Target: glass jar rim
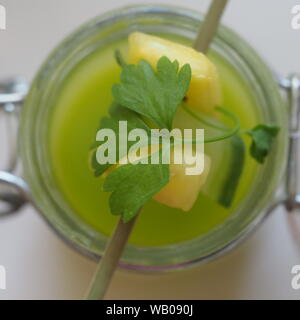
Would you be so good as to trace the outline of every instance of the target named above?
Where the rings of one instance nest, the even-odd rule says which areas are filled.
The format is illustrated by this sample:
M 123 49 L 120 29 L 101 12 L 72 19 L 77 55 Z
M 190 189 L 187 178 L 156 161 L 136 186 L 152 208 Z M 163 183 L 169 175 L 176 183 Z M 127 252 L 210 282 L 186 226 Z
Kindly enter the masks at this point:
M 95 18 L 74 32 L 55 49 L 41 68 L 32 84 L 22 116 L 20 131 L 20 148 L 26 180 L 30 187 L 38 208 L 42 215 L 54 230 L 67 242 L 84 254 L 95 257 L 99 256 L 98 252 L 103 250 L 106 240 L 103 236 L 100 248 L 90 239 L 97 235 L 89 228 L 82 227 L 81 232 L 85 232 L 84 236 L 73 230 L 77 221 L 68 220 L 70 225 L 66 225 L 56 217 L 50 211 L 62 209 L 54 202 L 55 195 L 51 194 L 52 185 L 47 185 L 41 165 L 42 156 L 37 141 L 36 121 L 40 112 L 38 108 L 41 104 L 41 96 L 49 92 L 48 83 L 54 76 L 63 70 L 53 70 L 61 65 L 61 60 L 66 58 L 70 53 L 82 41 L 94 35 L 95 30 L 102 31 L 107 38 L 112 32 L 118 31 L 114 28 L 117 23 L 123 22 L 127 28 L 134 23 L 141 24 L 143 19 L 147 20 L 148 27 L 152 25 L 150 21 L 162 26 L 167 20 L 166 27 L 186 28 L 191 34 L 195 34 L 202 20 L 202 15 L 191 10 L 170 6 L 155 6 L 142 5 L 127 7 L 115 10 Z M 272 204 L 273 196 L 282 176 L 285 166 L 287 150 L 287 132 L 282 132 L 279 145 L 265 165 L 260 177 L 264 183 L 269 176 L 270 188 L 262 193 L 259 201 L 251 202 L 251 195 L 240 208 L 242 212 L 246 207 L 253 210 L 241 227 L 225 239 L 216 241 L 225 231 L 234 229 L 232 223 L 237 223 L 236 219 L 229 218 L 221 225 L 213 230 L 208 234 L 186 242 L 169 246 L 150 248 L 143 248 L 128 246 L 121 264 L 125 267 L 140 270 L 162 270 L 177 269 L 208 260 L 225 252 L 236 244 L 238 239 L 245 237 L 265 216 L 268 206 Z M 214 42 L 214 46 L 223 46 L 238 61 L 248 68 L 248 77 L 253 77 L 252 81 L 257 82 L 257 89 L 262 95 L 266 95 L 276 121 L 283 124 L 282 128 L 287 128 L 287 113 L 282 106 L 278 88 L 268 68 L 252 48 L 234 32 L 225 26 L 220 26 L 218 33 Z M 206 247 L 206 252 L 201 255 L 201 248 Z M 123 25 L 123 30 L 117 32 L 127 32 Z M 214 246 L 209 245 L 214 238 Z M 176 249 L 176 257 L 171 254 Z M 268 176 L 268 172 L 273 174 Z M 259 190 L 263 190 L 260 185 Z M 187 256 L 187 247 L 189 252 Z

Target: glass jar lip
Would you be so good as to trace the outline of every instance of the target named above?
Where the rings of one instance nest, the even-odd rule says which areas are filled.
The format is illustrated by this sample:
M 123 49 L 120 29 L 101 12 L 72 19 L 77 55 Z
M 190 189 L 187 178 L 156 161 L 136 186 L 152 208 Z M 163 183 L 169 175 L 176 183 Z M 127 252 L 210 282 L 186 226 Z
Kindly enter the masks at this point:
M 32 156 L 29 151 L 28 144 L 28 127 L 24 120 L 29 112 L 31 102 L 38 94 L 36 89 L 43 74 L 45 69 L 49 69 L 54 64 L 53 61 L 60 59 L 62 50 L 66 52 L 68 47 L 80 38 L 79 34 L 83 37 L 87 36 L 87 31 L 95 27 L 99 28 L 125 18 L 132 17 L 137 17 L 144 14 L 163 15 L 187 19 L 191 23 L 200 23 L 202 15 L 191 10 L 170 6 L 165 6 L 139 5 L 137 6 L 130 6 L 112 11 L 93 19 L 74 32 L 56 48 L 41 68 L 33 83 L 23 114 L 20 131 L 21 149 L 21 156 L 23 160 L 26 180 L 28 181 L 42 215 L 56 232 L 73 247 L 90 256 L 97 257 L 96 253 L 91 251 L 84 242 L 80 241 L 68 233 L 64 227 L 58 224 L 49 217 L 42 208 L 50 199 L 42 204 L 41 197 L 41 185 L 33 181 L 36 177 L 35 168 L 32 167 Z M 208 260 L 223 253 L 236 244 L 238 239 L 242 238 L 260 222 L 266 216 L 262 212 L 267 208 L 267 204 L 272 198 L 272 192 L 268 192 L 261 200 L 260 209 L 256 216 L 237 234 L 228 241 L 211 252 L 203 256 L 178 263 L 178 262 L 162 265 L 145 265 L 138 262 L 131 263 L 132 256 L 136 254 L 142 254 L 141 250 L 130 252 L 133 248 L 129 248 L 129 253 L 122 265 L 127 268 L 141 270 L 161 270 L 178 269 L 204 261 Z M 234 49 L 236 44 L 232 41 L 238 42 L 239 52 L 252 57 L 251 62 L 260 65 L 262 69 L 259 72 L 264 73 L 265 78 L 270 80 L 270 84 L 269 91 L 273 90 L 275 96 L 278 96 L 276 87 L 272 76 L 264 64 L 251 47 L 234 32 L 225 26 L 220 26 L 219 35 L 225 43 L 229 44 Z M 272 177 L 274 187 L 269 191 L 274 191 L 281 178 L 285 162 L 286 146 L 277 153 L 277 162 L 281 162 L 281 168 L 279 168 L 277 174 Z M 148 250 L 149 255 L 153 250 L 157 251 L 160 248 L 143 248 L 143 251 Z M 164 250 L 174 250 L 174 246 L 164 246 Z M 287 135 L 282 138 L 282 142 L 287 139 Z M 195 239 L 182 244 L 190 243 L 198 239 Z M 282 119 L 283 122 L 288 119 Z M 251 65 L 249 61 L 246 62 Z

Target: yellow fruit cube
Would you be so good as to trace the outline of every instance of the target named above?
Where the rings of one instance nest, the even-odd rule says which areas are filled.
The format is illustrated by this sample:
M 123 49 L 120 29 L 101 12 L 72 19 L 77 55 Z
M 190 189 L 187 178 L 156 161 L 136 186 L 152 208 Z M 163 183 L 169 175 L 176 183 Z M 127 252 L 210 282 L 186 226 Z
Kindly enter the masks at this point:
M 186 102 L 193 110 L 201 112 L 213 112 L 214 107 L 220 105 L 222 98 L 219 77 L 215 66 L 206 56 L 190 47 L 158 37 L 138 32 L 135 32 L 129 35 L 129 44 L 128 61 L 132 64 L 136 64 L 141 60 L 145 60 L 151 64 L 155 68 L 158 60 L 163 56 L 167 57 L 172 61 L 177 60 L 180 66 L 186 64 L 190 64 L 192 71 L 192 77 L 189 90 L 187 91 Z
M 185 159 L 186 163 L 178 164 L 172 163 L 172 159 L 176 158 L 176 152 L 178 157 L 182 149 L 175 147 L 170 156 L 171 161 L 170 166 L 170 182 L 160 190 L 153 198 L 156 201 L 171 207 L 181 209 L 188 212 L 193 206 L 198 196 L 199 192 L 206 181 L 210 168 L 210 164 L 211 162 L 210 157 L 204 154 L 204 169 L 202 173 L 198 175 L 186 175 L 186 169 L 192 167 L 188 163 L 192 163 L 191 159 Z M 140 148 L 139 155 L 135 152 L 119 160 L 119 163 L 109 168 L 103 175 L 103 177 L 107 177 L 116 168 L 125 164 L 136 162 L 144 158 L 148 157 L 148 146 Z M 151 153 L 157 152 L 159 149 L 159 145 L 151 145 Z M 193 160 L 195 159 L 195 155 L 193 155 Z
M 186 168 L 190 167 L 189 162 L 181 164 L 170 163 L 170 179 L 169 183 L 152 198 L 156 201 L 171 207 L 181 209 L 185 211 L 189 211 L 193 206 L 198 197 L 198 195 L 207 178 L 209 172 L 210 166 L 210 157 L 204 154 L 204 169 L 202 173 L 198 175 L 186 175 Z

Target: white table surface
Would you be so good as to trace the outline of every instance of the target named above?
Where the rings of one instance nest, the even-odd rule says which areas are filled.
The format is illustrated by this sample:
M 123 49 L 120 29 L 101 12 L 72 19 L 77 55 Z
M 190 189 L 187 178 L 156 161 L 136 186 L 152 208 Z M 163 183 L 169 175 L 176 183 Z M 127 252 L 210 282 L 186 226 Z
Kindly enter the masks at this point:
M 300 290 L 293 290 L 291 286 L 291 269 L 293 265 L 300 264 L 300 215 L 289 216 L 282 208 L 275 211 L 254 234 L 237 249 L 220 259 L 192 270 L 162 275 L 144 275 L 117 271 L 108 294 L 108 298 L 115 299 L 262 299 L 300 299 Z M 95 263 L 81 256 L 64 245 L 48 228 L 36 212 L 28 206 L 18 215 L 0 221 L 0 265 L 5 266 L 7 274 L 7 290 L 0 290 L 0 299 L 78 299 L 82 297 L 95 268 Z M 132 1 L 113 0 L 107 1 L 95 0 L 0 0 L 0 4 L 5 5 L 7 10 L 7 31 L 0 31 L 0 78 L 20 74 L 30 80 L 51 49 L 71 31 L 79 25 L 94 16 L 122 5 L 132 4 Z M 231 0 L 223 21 L 235 29 L 253 45 L 277 72 L 284 74 L 300 70 L 300 31 L 293 30 L 290 26 L 292 5 L 300 4 L 298 0 Z M 183 5 L 198 10 L 206 10 L 209 1 L 199 0 L 185 0 Z M 165 0 L 164 3 L 181 5 L 181 0 Z M 135 3 L 149 3 L 140 0 Z M 152 4 L 162 2 L 152 0 Z M 0 158 L 4 156 L 0 150 Z

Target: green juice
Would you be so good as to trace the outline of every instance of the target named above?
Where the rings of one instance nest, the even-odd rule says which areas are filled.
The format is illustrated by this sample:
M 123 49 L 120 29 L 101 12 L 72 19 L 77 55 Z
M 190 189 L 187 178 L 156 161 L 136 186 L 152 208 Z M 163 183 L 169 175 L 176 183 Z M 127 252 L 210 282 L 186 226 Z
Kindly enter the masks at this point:
M 105 116 L 112 101 L 111 88 L 113 84 L 119 82 L 120 69 L 114 58 L 114 50 L 118 48 L 126 53 L 126 42 L 116 44 L 94 52 L 83 59 L 67 76 L 58 93 L 49 122 L 49 142 L 50 164 L 57 188 L 74 214 L 81 219 L 83 223 L 105 235 L 110 236 L 118 218 L 110 213 L 108 201 L 110 195 L 102 191 L 103 178 L 95 178 L 90 168 L 88 159 L 90 146 L 94 143 L 97 130 L 101 117 Z M 256 166 L 255 162 L 247 154 L 245 165 L 233 205 L 226 209 L 204 194 L 200 193 L 197 201 L 191 211 L 185 212 L 151 201 L 144 207 L 130 238 L 130 243 L 139 246 L 160 246 L 174 244 L 192 239 L 207 233 L 222 223 L 233 213 L 234 209 L 245 196 L 255 174 Z M 224 60 L 213 52 L 210 57 L 217 67 L 220 74 L 224 98 L 223 106 L 231 110 L 240 118 L 242 127 L 246 129 L 253 127 L 257 122 L 257 109 L 250 90 L 244 82 L 241 76 Z M 211 149 L 210 154 L 212 161 L 219 159 L 221 155 Z M 180 124 L 184 117 L 178 116 L 176 121 Z

